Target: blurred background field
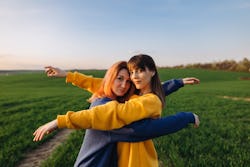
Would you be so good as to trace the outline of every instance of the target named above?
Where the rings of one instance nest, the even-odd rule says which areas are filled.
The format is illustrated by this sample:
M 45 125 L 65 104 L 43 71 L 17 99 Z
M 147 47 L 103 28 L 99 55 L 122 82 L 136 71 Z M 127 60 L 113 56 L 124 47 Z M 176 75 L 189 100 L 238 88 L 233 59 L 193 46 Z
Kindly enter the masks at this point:
M 167 97 L 167 106 L 163 112 L 163 115 L 169 115 L 181 111 L 192 111 L 200 116 L 201 123 L 200 128 L 195 129 L 191 126 L 174 134 L 154 139 L 155 144 L 162 166 L 247 166 L 250 162 L 250 100 L 250 74 L 246 72 L 231 72 L 210 70 L 192 69 L 167 69 L 163 68 L 158 70 L 162 81 L 174 78 L 180 78 L 192 76 L 199 78 L 202 81 L 200 85 L 192 86 L 188 85 L 171 95 Z M 86 101 L 90 94 L 75 87 L 70 84 L 66 84 L 64 79 L 47 78 L 45 74 L 39 71 L 31 72 L 26 72 L 16 73 L 1 73 L 0 78 L 0 142 L 1 146 L 0 153 L 0 166 L 15 166 L 22 160 L 26 153 L 34 149 L 44 142 L 48 141 L 55 133 L 48 135 L 42 142 L 34 143 L 32 134 L 35 129 L 41 125 L 55 118 L 57 114 L 63 114 L 69 110 L 75 111 L 88 108 L 89 104 Z M 65 143 L 55 151 L 51 157 L 43 163 L 43 166 L 72 166 L 80 147 L 84 130 L 79 130 L 73 132 Z M 97 77 L 103 77 L 105 70 L 84 70 L 84 74 L 90 74 Z

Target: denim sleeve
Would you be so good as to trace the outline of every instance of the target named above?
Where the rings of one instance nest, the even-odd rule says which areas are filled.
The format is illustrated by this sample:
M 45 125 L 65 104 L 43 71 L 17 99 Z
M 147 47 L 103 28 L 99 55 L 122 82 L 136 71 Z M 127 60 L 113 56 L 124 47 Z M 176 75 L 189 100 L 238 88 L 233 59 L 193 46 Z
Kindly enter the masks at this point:
M 179 112 L 177 114 L 160 118 L 156 119 L 146 119 L 138 121 L 119 129 L 110 131 L 111 135 L 111 140 L 114 142 L 137 142 L 146 140 L 158 137 L 176 132 L 188 126 L 189 123 L 194 123 L 195 119 L 193 113 L 189 112 Z
M 165 93 L 165 96 L 167 96 L 176 91 L 180 88 L 184 86 L 184 84 L 182 80 L 183 79 L 173 79 L 171 80 L 170 80 L 163 82 L 162 86 Z

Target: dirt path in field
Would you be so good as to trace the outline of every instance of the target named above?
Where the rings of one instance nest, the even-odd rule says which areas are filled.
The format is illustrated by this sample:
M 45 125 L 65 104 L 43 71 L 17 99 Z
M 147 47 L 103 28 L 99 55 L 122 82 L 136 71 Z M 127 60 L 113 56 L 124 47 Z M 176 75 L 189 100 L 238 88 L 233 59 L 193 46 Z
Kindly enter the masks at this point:
M 221 98 L 229 99 L 234 100 L 243 100 L 249 102 L 250 102 L 250 98 L 234 97 L 228 96 L 221 96 Z
M 37 147 L 37 149 L 33 150 L 26 155 L 23 161 L 21 161 L 17 167 L 36 167 L 40 166 L 41 162 L 47 159 L 57 146 L 59 146 L 62 142 L 66 140 L 68 136 L 72 131 L 71 129 L 62 129 L 64 130 L 60 130 L 53 138 L 48 141 Z

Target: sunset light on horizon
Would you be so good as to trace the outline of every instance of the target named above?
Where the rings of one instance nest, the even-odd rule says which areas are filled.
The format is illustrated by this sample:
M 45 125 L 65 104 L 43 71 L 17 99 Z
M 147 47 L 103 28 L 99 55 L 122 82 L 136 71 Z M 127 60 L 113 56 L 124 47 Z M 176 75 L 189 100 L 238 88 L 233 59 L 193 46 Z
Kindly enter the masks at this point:
M 78 0 L 69 1 L 65 0 L 43 1 L 21 0 L 0 0 L 0 70 L 42 70 L 44 66 L 51 65 L 65 69 L 105 69 L 115 62 L 121 60 L 127 60 L 132 56 L 139 53 L 143 53 L 151 55 L 158 66 L 171 66 L 183 64 L 210 62 L 228 60 L 234 60 L 238 61 L 244 58 L 250 59 L 250 0 L 213 0 L 209 1 L 189 0 L 161 0 L 157 1 L 129 0 L 122 1 L 112 0 L 105 1 L 89 0 L 84 1 Z

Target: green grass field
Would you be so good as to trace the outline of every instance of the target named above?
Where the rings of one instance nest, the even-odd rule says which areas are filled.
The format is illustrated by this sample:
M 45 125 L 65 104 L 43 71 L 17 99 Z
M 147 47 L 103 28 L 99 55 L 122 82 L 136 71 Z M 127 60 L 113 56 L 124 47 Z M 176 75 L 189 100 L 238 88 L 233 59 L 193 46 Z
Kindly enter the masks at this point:
M 154 139 L 154 141 L 162 166 L 210 166 L 247 166 L 250 162 L 250 102 L 243 99 L 250 98 L 250 80 L 240 80 L 241 76 L 250 78 L 250 73 L 231 72 L 188 69 L 159 69 L 159 73 L 162 81 L 173 78 L 180 78 L 190 76 L 195 76 L 201 80 L 201 84 L 194 86 L 186 86 L 175 93 L 167 97 L 167 106 L 163 112 L 163 115 L 169 115 L 181 111 L 192 111 L 200 116 L 201 123 L 200 128 L 195 129 L 191 126 L 174 134 Z M 25 154 L 50 138 L 56 133 L 47 136 L 42 142 L 34 143 L 32 134 L 35 129 L 41 125 L 55 118 L 57 114 L 63 114 L 69 110 L 78 110 L 88 108 L 89 104 L 85 101 L 90 95 L 89 93 L 71 85 L 65 83 L 64 79 L 57 79 L 47 78 L 44 73 L 35 72 L 33 73 L 12 73 L 7 76 L 4 74 L 0 75 L 0 141 L 1 145 L 0 154 L 0 166 L 15 166 L 23 158 Z M 43 166 L 72 166 L 74 162 L 82 141 L 83 130 L 79 131 L 75 131 L 64 144 L 55 151 L 48 161 L 44 162 Z M 104 71 L 83 71 L 85 73 L 100 77 L 104 75 Z M 236 97 L 241 98 L 238 100 L 234 100 L 230 98 L 223 98 L 223 96 Z

